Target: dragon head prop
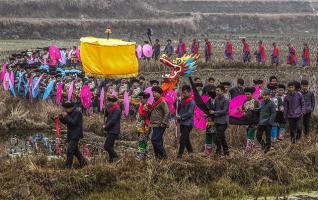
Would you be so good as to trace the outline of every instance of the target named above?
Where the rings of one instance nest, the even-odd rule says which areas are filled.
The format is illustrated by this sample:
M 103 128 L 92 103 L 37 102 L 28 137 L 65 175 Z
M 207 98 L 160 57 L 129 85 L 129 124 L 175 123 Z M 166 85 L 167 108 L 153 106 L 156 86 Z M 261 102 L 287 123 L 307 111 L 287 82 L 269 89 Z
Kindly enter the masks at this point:
M 191 75 L 196 71 L 197 65 L 197 61 L 200 55 L 196 55 L 188 54 L 180 58 L 176 58 L 175 60 L 171 60 L 167 55 L 163 54 L 160 58 L 160 62 L 166 66 L 170 68 L 170 73 L 163 76 L 163 81 L 162 88 L 165 92 L 174 88 L 178 82 L 180 77 L 187 77 Z

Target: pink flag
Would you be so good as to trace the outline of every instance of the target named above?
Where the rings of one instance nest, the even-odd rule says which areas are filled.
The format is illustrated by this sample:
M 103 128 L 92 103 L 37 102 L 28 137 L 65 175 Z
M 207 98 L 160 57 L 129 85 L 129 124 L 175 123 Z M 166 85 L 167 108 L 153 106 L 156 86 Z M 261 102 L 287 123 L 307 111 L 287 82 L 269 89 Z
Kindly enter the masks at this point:
M 253 88 L 255 88 L 255 92 L 253 94 L 253 98 L 255 99 L 259 99 L 260 95 L 260 87 L 261 86 L 257 85 Z
M 237 96 L 230 100 L 229 105 L 229 116 L 237 118 L 241 118 L 245 115 L 244 114 L 243 112 L 239 112 L 239 109 L 242 108 L 243 105 L 246 100 L 246 96 L 244 95 L 240 95 L 238 96 Z
M 10 76 L 8 72 L 6 72 L 4 76 L 3 83 L 4 90 L 6 91 L 10 88 L 9 87 Z
M 4 80 L 4 77 L 6 72 L 6 68 L 7 64 L 4 64 L 2 69 L 0 77 L 0 81 Z
M 74 86 L 74 82 L 73 80 L 69 86 L 68 91 L 68 101 L 71 102 L 72 98 L 73 90 Z
M 165 94 L 163 96 L 165 99 L 168 105 L 170 112 L 170 114 L 176 113 L 174 112 L 176 111 L 174 105 L 177 99 L 177 92 L 174 90 L 170 90 Z
M 146 88 L 144 92 L 150 94 L 150 98 L 149 96 L 147 103 L 150 105 L 152 105 L 154 101 L 154 99 L 152 91 L 152 87 L 147 87 L 149 88 Z
M 61 54 L 59 49 L 56 45 L 52 45 L 50 46 L 49 47 L 49 54 L 51 59 L 58 60 L 61 58 Z
M 124 114 L 127 118 L 128 117 L 129 111 L 129 96 L 127 91 L 125 91 L 124 96 Z
M 62 83 L 61 82 L 57 84 L 56 100 L 56 104 L 59 105 L 61 104 L 62 96 L 62 92 L 63 88 L 62 87 Z
M 12 84 L 13 88 L 14 86 L 14 73 L 15 72 L 11 71 L 10 76 L 10 80 Z
M 199 107 L 195 106 L 194 115 L 194 124 L 195 128 L 202 129 L 202 130 L 206 129 L 207 119 L 205 118 L 205 114 L 203 113 Z M 206 103 L 208 100 L 209 99 L 208 96 L 205 95 L 201 97 L 204 103 Z
M 100 99 L 99 97 L 100 103 L 100 112 L 104 111 L 103 110 L 104 104 L 104 100 L 105 94 L 104 87 L 102 87 L 100 94 Z
M 43 73 L 37 80 L 37 81 L 33 87 L 33 91 L 36 89 L 44 75 Z
M 85 109 L 88 109 L 90 106 L 92 99 L 92 95 L 89 87 L 86 83 L 85 86 L 84 84 L 81 90 L 80 97 L 82 105 Z

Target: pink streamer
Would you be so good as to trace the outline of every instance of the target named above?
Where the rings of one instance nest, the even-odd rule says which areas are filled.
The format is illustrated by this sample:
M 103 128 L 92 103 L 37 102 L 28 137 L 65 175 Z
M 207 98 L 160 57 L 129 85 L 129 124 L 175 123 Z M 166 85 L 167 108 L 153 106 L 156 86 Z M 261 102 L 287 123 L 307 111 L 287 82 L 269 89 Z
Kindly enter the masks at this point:
M 9 72 L 6 72 L 4 76 L 3 83 L 4 90 L 7 91 L 8 90 L 10 85 L 9 86 L 10 77 Z
M 36 89 L 44 75 L 43 73 L 37 80 L 37 81 L 33 87 L 33 91 Z
M 76 54 L 75 54 L 78 59 L 80 59 L 80 52 L 79 48 L 76 48 Z
M 3 81 L 4 79 L 4 77 L 6 73 L 6 68 L 7 64 L 4 64 L 2 69 L 0 77 L 0 81 Z
M 61 104 L 62 96 L 62 92 L 63 88 L 62 87 L 62 83 L 61 82 L 57 84 L 56 100 L 56 104 L 59 105 Z
M 152 91 L 152 87 L 147 87 L 149 88 L 146 88 L 144 92 L 150 94 L 150 98 L 149 96 L 147 103 L 150 105 L 152 105 L 154 101 L 153 92 Z
M 81 90 L 80 97 L 82 104 L 82 106 L 86 109 L 88 109 L 90 107 L 92 99 L 92 95 L 89 87 L 86 83 L 82 88 Z
M 14 73 L 15 72 L 11 71 L 10 76 L 10 80 L 14 88 Z
M 205 114 L 198 108 L 200 107 L 195 106 L 194 115 L 194 124 L 195 128 L 201 129 L 204 130 L 206 129 L 207 119 L 205 118 Z M 206 103 L 208 101 L 209 97 L 205 95 L 201 97 L 204 103 Z M 193 96 L 193 93 L 192 94 Z
M 73 91 L 74 87 L 74 82 L 73 80 L 69 86 L 68 91 L 68 101 L 71 102 L 72 98 Z
M 102 112 L 104 107 L 104 100 L 105 94 L 104 87 L 102 87 L 100 94 L 100 99 L 99 97 L 100 103 L 100 112 Z
M 129 111 L 129 96 L 127 91 L 125 91 L 124 96 L 124 114 L 127 118 L 128 117 Z

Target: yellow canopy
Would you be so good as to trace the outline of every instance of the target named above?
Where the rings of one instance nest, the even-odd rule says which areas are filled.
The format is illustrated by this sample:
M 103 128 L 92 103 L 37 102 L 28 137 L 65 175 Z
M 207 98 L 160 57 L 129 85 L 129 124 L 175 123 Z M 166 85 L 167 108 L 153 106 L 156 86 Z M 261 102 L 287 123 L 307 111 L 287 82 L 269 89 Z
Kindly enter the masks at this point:
M 115 39 L 104 39 L 92 37 L 85 37 L 80 39 L 80 52 L 81 60 L 85 73 L 90 76 L 97 76 L 107 78 L 123 78 L 134 77 L 138 75 L 138 61 L 136 56 L 135 49 L 136 43 L 132 42 L 126 42 L 121 40 Z

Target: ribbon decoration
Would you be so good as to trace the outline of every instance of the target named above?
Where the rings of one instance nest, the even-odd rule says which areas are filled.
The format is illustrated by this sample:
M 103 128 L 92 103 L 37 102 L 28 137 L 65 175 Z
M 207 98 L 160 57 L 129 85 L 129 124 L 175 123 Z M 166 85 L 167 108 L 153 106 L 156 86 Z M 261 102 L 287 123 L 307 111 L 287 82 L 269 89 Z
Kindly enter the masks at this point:
M 57 85 L 56 100 L 56 104 L 59 105 L 61 104 L 62 94 L 62 84 L 60 81 Z
M 124 96 L 124 114 L 127 118 L 129 114 L 129 96 L 127 91 L 125 91 Z
M 3 83 L 4 90 L 7 91 L 9 88 L 10 77 L 8 76 L 10 76 L 8 72 L 6 72 L 4 76 Z
M 45 90 L 43 97 L 43 100 L 46 100 L 50 94 L 54 86 L 55 80 L 51 80 L 46 89 Z
M 104 107 L 104 103 L 105 93 L 104 87 L 101 88 L 100 96 L 99 101 L 100 99 L 100 112 L 102 112 Z
M 9 78 L 9 82 L 10 90 L 13 96 L 16 97 L 16 95 L 15 91 L 14 86 Z
M 85 108 L 83 109 L 88 109 L 90 106 L 92 99 L 92 95 L 89 87 L 86 83 L 85 86 L 84 84 L 81 90 L 80 97 L 82 104 L 82 106 Z
M 74 87 L 74 82 L 73 80 L 69 86 L 68 93 L 68 97 L 67 101 L 70 102 L 71 102 L 72 98 L 73 91 Z
M 4 64 L 2 69 L 0 77 L 0 81 L 3 81 L 6 73 L 6 70 L 7 64 Z

